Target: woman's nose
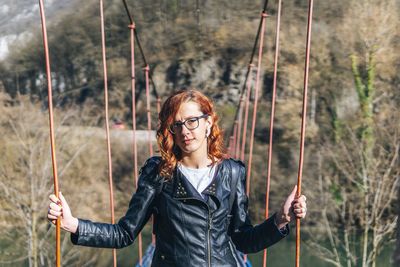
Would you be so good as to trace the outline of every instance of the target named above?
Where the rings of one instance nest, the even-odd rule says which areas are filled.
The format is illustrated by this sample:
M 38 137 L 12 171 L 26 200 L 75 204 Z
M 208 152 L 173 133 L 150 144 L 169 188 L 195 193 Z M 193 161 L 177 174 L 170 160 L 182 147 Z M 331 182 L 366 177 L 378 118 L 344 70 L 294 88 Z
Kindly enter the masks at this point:
M 176 131 L 176 133 L 183 135 L 181 136 L 186 136 L 191 132 L 186 125 L 187 124 L 181 124 Z
M 184 135 L 188 134 L 189 132 L 190 134 L 190 131 L 186 126 L 184 123 L 180 128 L 180 132 Z

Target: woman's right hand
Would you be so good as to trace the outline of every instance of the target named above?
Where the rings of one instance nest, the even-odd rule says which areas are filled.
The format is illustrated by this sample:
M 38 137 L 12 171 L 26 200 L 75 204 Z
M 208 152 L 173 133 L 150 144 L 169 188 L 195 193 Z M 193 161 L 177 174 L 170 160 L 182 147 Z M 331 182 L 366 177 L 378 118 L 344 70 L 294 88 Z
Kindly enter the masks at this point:
M 56 225 L 56 221 L 59 217 L 61 221 L 61 228 L 67 231 L 72 233 L 76 233 L 78 226 L 78 219 L 72 216 L 72 214 L 68 204 L 61 192 L 59 192 L 59 198 L 58 198 L 53 194 L 49 195 L 50 203 L 48 207 L 48 212 L 47 217 L 50 222 Z

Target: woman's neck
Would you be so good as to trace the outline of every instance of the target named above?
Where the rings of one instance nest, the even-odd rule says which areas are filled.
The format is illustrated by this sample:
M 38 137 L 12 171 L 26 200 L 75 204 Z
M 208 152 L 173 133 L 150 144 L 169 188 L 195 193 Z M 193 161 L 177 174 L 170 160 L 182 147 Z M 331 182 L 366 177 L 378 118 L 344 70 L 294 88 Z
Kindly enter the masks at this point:
M 201 156 L 191 154 L 193 155 L 187 156 L 183 156 L 180 163 L 187 167 L 197 169 L 201 168 L 205 168 L 211 165 L 212 162 L 211 159 L 209 159 L 207 155 L 201 155 Z

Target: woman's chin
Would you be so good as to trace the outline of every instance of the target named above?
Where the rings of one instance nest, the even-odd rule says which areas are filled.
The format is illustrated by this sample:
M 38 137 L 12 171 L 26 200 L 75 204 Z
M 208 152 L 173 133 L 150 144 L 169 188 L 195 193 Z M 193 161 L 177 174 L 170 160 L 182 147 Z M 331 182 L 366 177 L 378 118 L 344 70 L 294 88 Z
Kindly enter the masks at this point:
M 181 151 L 185 154 L 190 154 L 194 152 L 195 151 L 197 150 L 193 149 L 189 146 L 186 146 L 182 149 L 181 147 Z
M 181 147 L 181 151 L 183 152 L 183 154 L 189 155 L 199 150 L 199 146 L 198 148 L 195 144 L 186 144 L 188 145 L 184 145 Z
M 181 150 L 184 155 L 190 155 L 190 154 L 199 152 L 204 150 L 205 154 L 207 154 L 207 149 L 206 145 L 203 149 L 203 145 L 205 144 L 200 143 L 196 140 L 189 141 L 191 142 L 180 144 L 179 146 Z

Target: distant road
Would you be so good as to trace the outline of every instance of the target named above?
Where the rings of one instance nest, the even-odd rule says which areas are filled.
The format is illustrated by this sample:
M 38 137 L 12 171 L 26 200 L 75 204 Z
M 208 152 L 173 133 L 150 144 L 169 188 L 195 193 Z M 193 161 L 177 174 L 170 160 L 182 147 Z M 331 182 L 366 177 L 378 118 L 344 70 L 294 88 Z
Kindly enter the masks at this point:
M 76 136 L 78 138 L 86 137 L 91 138 L 106 138 L 106 132 L 104 128 L 96 127 L 81 127 L 83 126 L 75 127 L 67 126 L 63 126 L 58 129 L 60 132 L 72 134 L 72 138 Z M 118 140 L 123 143 L 131 144 L 133 137 L 133 131 L 124 129 L 110 129 L 110 137 L 112 141 Z M 145 130 L 136 130 L 136 142 L 147 142 L 149 137 L 148 133 L 149 131 Z M 152 142 L 156 142 L 156 131 L 150 131 L 150 135 Z

